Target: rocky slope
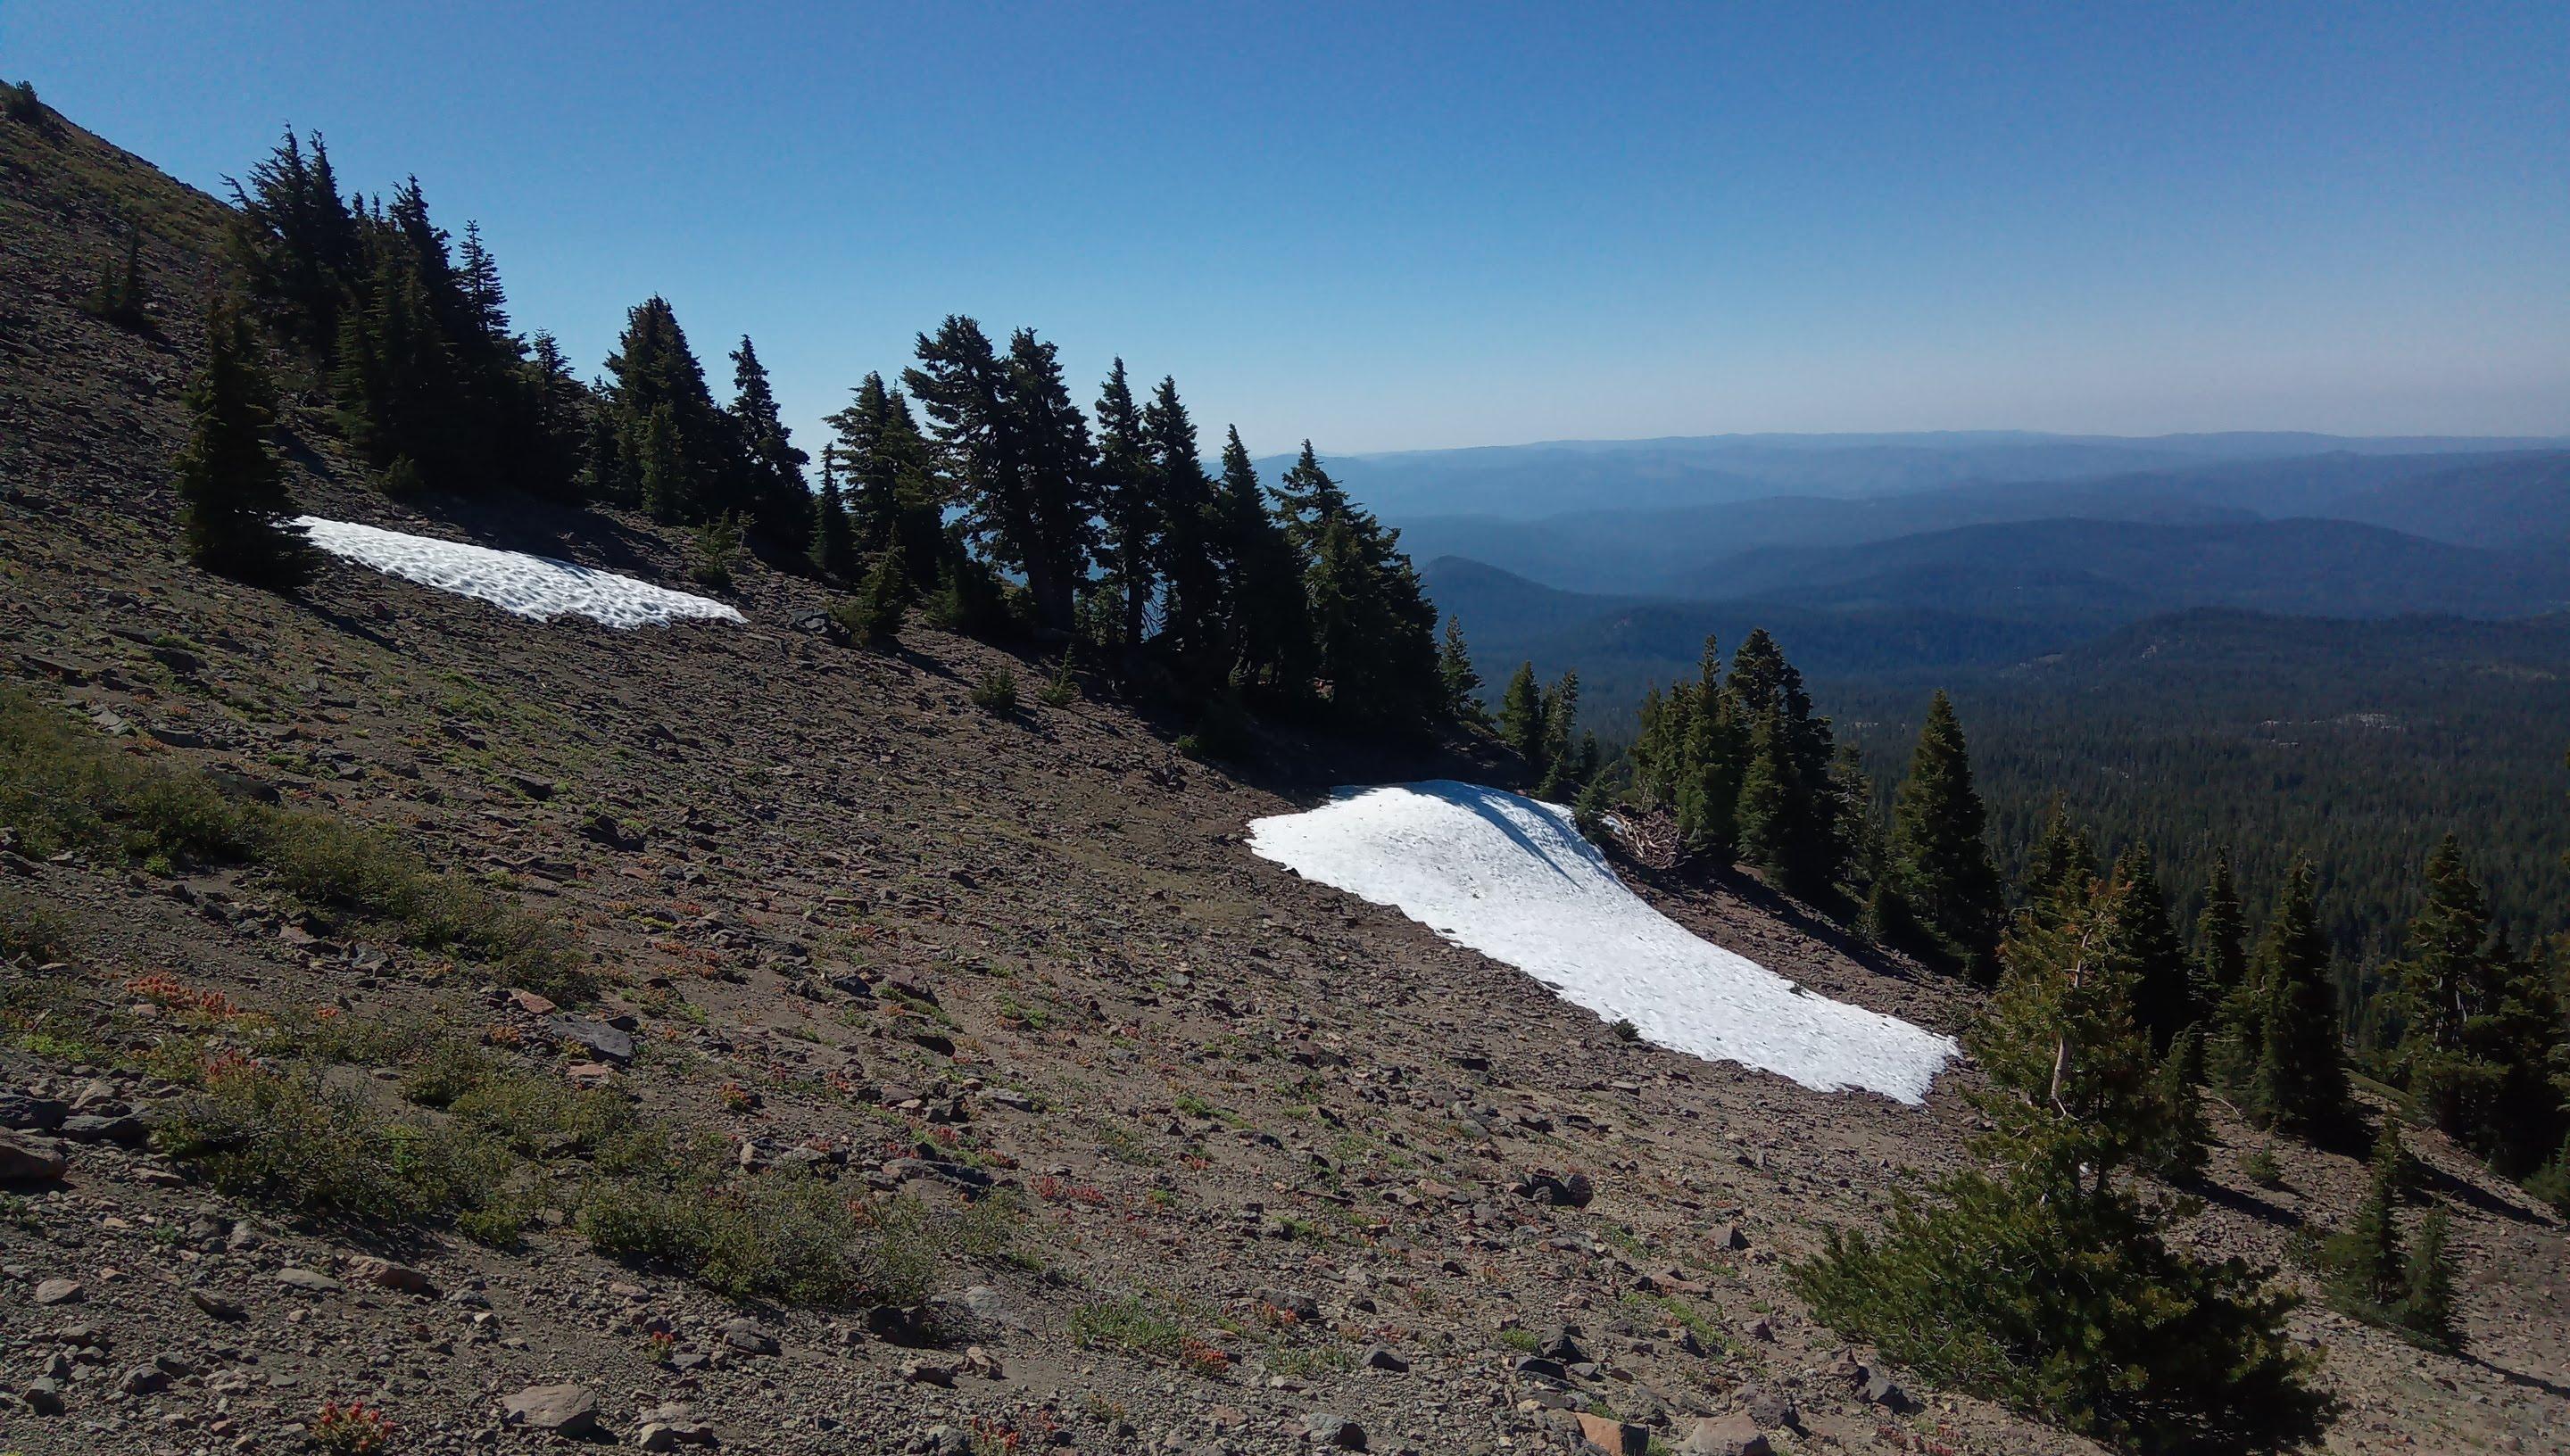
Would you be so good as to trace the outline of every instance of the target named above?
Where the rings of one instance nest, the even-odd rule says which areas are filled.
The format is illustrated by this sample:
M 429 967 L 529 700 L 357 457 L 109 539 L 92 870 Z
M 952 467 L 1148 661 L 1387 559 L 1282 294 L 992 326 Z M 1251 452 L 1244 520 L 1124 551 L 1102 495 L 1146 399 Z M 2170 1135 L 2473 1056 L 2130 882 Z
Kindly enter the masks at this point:
M 204 769 L 247 797 L 381 827 L 442 870 L 572 927 L 587 1000 L 560 1006 L 386 930 L 310 912 L 255 864 L 26 848 L 1 828 L 0 891 L 46 943 L 1 973 L 0 1118 L 12 1127 L 0 1249 L 0 1451 L 304 1451 L 329 1400 L 385 1411 L 396 1452 L 558 1449 L 561 1441 L 764 1451 L 1490 1450 L 2081 1451 L 2089 1446 L 1884 1369 L 1807 1319 L 1782 1265 L 1954 1162 L 1970 1124 L 1950 1074 L 1920 1110 L 1631 1044 L 1522 975 L 1247 854 L 1242 829 L 1342 782 L 1474 769 L 1280 740 L 1252 772 L 1189 761 L 1156 722 L 1097 687 L 1002 716 L 974 704 L 972 685 L 1005 661 L 1032 687 L 1052 664 L 923 628 L 874 653 L 794 627 L 823 600 L 810 584 L 753 566 L 732 595 L 749 620 L 627 631 L 528 620 L 340 564 L 294 601 L 213 580 L 175 558 L 165 474 L 220 209 L 61 120 L 0 127 L 0 675 L 129 763 Z M 726 1300 L 659 1264 L 606 1260 L 547 1202 L 514 1246 L 289 1216 L 258 1196 L 225 1194 L 148 1139 L 228 1046 L 358 1026 L 432 1028 L 549 1085 L 594 1087 L 638 1114 L 716 1131 L 735 1182 L 806 1168 L 858 1206 L 1001 1232 L 937 1246 L 926 1306 L 815 1308 Z M 2570 1420 L 2563 1226 L 2435 1140 L 2420 1140 L 2455 1223 L 2471 1356 L 2431 1356 L 2313 1305 L 2297 1317 L 2349 1404 L 2334 1449 L 2559 1450 Z M 642 522 L 516 503 L 388 503 L 345 474 L 306 411 L 290 455 L 299 501 L 316 514 L 548 552 L 685 587 L 684 547 Z M 1746 883 L 1702 891 L 1634 874 L 1668 914 L 1822 992 L 1956 1031 L 1969 1001 Z M 2280 1189 L 2241 1173 L 2259 1138 L 2225 1124 L 2208 1210 L 2181 1233 L 2204 1250 L 2281 1263 L 2295 1229 L 2341 1218 L 2363 1176 L 2348 1159 L 2279 1145 Z M 158 328 L 128 333 L 78 311 L 124 215 L 146 216 Z M 353 1096 L 411 1084 L 398 1041 L 347 1037 L 329 1076 Z M 548 1188 L 592 1177 L 581 1149 L 527 1155 Z

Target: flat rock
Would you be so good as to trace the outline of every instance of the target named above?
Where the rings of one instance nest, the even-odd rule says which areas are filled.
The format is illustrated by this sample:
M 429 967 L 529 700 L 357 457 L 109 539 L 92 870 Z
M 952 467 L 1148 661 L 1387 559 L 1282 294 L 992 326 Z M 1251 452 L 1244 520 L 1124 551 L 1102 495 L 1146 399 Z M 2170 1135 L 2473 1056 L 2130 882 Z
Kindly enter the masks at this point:
M 1302 1437 L 1309 1444 L 1343 1450 L 1364 1451 L 1368 1449 L 1368 1434 L 1357 1422 L 1327 1411 L 1311 1411 L 1302 1418 Z
M 601 1060 L 620 1065 L 630 1062 L 634 1054 L 634 1041 L 630 1034 L 602 1021 L 573 1015 L 556 1015 L 548 1020 L 547 1026 L 557 1038 L 586 1047 Z
M 293 1267 L 279 1269 L 275 1275 L 276 1282 L 288 1287 L 313 1292 L 336 1292 L 344 1287 L 339 1279 L 315 1271 Z
M 1772 1456 L 1772 1447 L 1751 1416 L 1740 1412 L 1723 1416 L 1698 1420 L 1691 1432 L 1678 1449 L 1685 1456 Z
M 527 1387 L 503 1399 L 505 1423 L 577 1438 L 597 1430 L 597 1396 L 580 1385 L 568 1383 Z
M 33 1183 L 58 1181 L 64 1177 L 68 1168 L 68 1158 L 60 1146 L 48 1140 L 15 1133 L 0 1133 L 0 1182 Z
M 57 1277 L 43 1280 L 35 1285 L 32 1296 L 35 1304 L 49 1306 L 80 1302 L 85 1296 L 85 1287 L 77 1280 Z

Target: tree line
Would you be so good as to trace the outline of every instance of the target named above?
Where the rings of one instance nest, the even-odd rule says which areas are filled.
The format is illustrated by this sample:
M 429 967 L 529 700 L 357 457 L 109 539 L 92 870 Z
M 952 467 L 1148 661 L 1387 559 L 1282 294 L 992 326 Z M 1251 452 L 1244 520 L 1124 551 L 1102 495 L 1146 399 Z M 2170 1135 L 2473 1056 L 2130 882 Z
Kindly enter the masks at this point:
M 551 336 L 513 327 L 496 261 L 469 221 L 460 239 L 435 222 L 416 178 L 383 199 L 343 194 L 322 139 L 290 134 L 231 190 L 235 221 L 226 247 L 235 288 L 209 320 L 208 363 L 190 397 L 196 430 L 178 468 L 191 551 L 214 568 L 288 586 L 310 568 L 293 542 L 276 464 L 259 449 L 279 406 L 260 343 L 284 358 L 288 383 L 326 398 L 337 432 L 386 492 L 525 493 L 567 503 L 623 508 L 698 532 L 702 550 L 717 559 L 750 542 L 772 560 L 853 592 L 849 617 L 868 637 L 887 637 L 914 606 L 966 631 L 1026 632 L 1090 651 L 1095 662 L 1205 705 L 1207 741 L 1251 711 L 1311 716 L 1357 731 L 1414 735 L 1451 725 L 1464 702 L 1437 641 L 1438 618 L 1395 532 L 1349 499 L 1308 443 L 1271 490 L 1233 428 L 1209 470 L 1197 427 L 1171 377 L 1138 390 L 1120 358 L 1083 411 L 1050 342 L 1021 327 L 1002 340 L 960 315 L 923 334 L 895 379 L 869 373 L 830 421 L 816 490 L 750 338 L 731 351 L 731 399 L 719 403 L 670 303 L 657 295 L 634 306 L 602 376 L 583 384 Z M 719 558 L 698 578 L 727 580 Z

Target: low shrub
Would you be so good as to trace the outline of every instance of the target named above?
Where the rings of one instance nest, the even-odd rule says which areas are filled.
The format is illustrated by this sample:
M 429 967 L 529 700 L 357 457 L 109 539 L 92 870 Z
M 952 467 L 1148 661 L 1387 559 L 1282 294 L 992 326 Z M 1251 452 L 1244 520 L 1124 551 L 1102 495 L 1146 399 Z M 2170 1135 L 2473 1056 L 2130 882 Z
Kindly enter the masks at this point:
M 48 907 L 30 897 L 14 892 L 0 892 L 0 963 L 22 958 L 39 963 L 59 960 L 68 953 L 72 932 L 68 921 Z
M 577 1226 L 595 1249 L 607 1256 L 664 1266 L 736 1300 L 766 1300 L 790 1305 L 911 1304 L 923 1300 L 932 1286 L 936 1264 L 917 1220 L 863 1209 L 825 1181 L 806 1173 L 779 1171 L 751 1177 L 725 1177 L 711 1172 L 725 1166 L 720 1145 L 688 1139 L 670 1144 L 667 1159 L 633 1176 L 595 1179 L 582 1197 Z
M 364 1089 L 330 1087 L 317 1068 L 297 1067 L 275 1071 L 240 1062 L 214 1069 L 161 1132 L 162 1145 L 173 1157 L 196 1166 L 213 1186 L 227 1194 L 254 1198 L 324 1222 L 387 1229 L 444 1221 L 495 1202 L 513 1167 L 504 1150 L 431 1124 L 401 1117 Z
M 1001 717 L 1013 717 L 1020 708 L 1020 696 L 1017 676 L 1013 668 L 1004 662 L 987 671 L 971 691 L 971 699 L 977 705 Z

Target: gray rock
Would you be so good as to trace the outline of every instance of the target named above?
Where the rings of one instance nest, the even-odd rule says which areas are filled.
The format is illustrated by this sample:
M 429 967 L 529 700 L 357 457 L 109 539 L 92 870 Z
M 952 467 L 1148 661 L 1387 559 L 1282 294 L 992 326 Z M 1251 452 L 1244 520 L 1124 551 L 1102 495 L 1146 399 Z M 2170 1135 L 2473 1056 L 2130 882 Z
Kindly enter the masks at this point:
M 1772 1447 L 1753 1420 L 1745 1414 L 1735 1413 L 1725 1416 L 1699 1420 L 1678 1450 L 1686 1456 L 1772 1456 Z
M 1888 1373 L 1873 1370 L 1862 1385 L 1859 1393 L 1865 1401 L 1898 1412 L 1908 1411 L 1914 1403 L 1906 1391 Z
M 583 1046 L 601 1059 L 620 1065 L 631 1062 L 634 1054 L 634 1041 L 630 1034 L 602 1021 L 571 1015 L 555 1015 L 546 1024 L 557 1038 Z
M 209 1290 L 201 1288 L 189 1289 L 189 1298 L 201 1311 L 217 1320 L 229 1322 L 246 1318 L 245 1311 L 237 1304 Z
M 1360 1362 L 1367 1368 L 1395 1373 L 1406 1373 L 1410 1368 L 1410 1363 L 1388 1347 L 1378 1344 L 1367 1348 Z
M 168 1373 L 154 1366 L 144 1365 L 128 1370 L 117 1387 L 127 1395 L 146 1396 L 158 1393 L 168 1387 L 170 1380 Z
M 68 1157 L 60 1146 L 48 1140 L 10 1132 L 0 1132 L 0 1183 L 37 1183 L 58 1181 L 64 1177 L 68 1168 Z
M 57 1129 L 69 1114 L 69 1108 L 60 1100 L 36 1097 L 15 1093 L 0 1093 L 0 1129 L 41 1132 Z
M 1799 1430 L 1801 1424 L 1799 1408 L 1789 1393 L 1776 1387 L 1755 1383 L 1742 1386 L 1739 1393 L 1749 1416 L 1759 1429 L 1776 1429 Z
M 126 1146 L 140 1146 L 148 1141 L 152 1127 L 144 1118 L 132 1113 L 109 1114 L 75 1114 L 66 1118 L 58 1131 L 60 1136 L 74 1142 L 103 1142 Z
M 80 1302 L 85 1296 L 85 1287 L 77 1280 L 57 1277 L 43 1280 L 35 1285 L 32 1296 L 37 1305 L 48 1306 Z
M 31 1381 L 22 1389 L 20 1397 L 31 1412 L 40 1416 L 59 1415 L 65 1408 L 61 1383 L 52 1377 L 41 1377 Z
M 752 1320 L 745 1318 L 735 1318 L 724 1327 L 723 1337 L 725 1344 L 737 1351 L 756 1356 L 773 1356 L 780 1352 L 780 1343 L 774 1335 Z
M 1303 1439 L 1310 1444 L 1345 1450 L 1364 1451 L 1369 1449 L 1367 1433 L 1357 1422 L 1327 1411 L 1311 1411 L 1303 1417 Z
M 314 1271 L 293 1267 L 288 1267 L 277 1271 L 275 1281 L 287 1287 L 312 1292 L 335 1292 L 344 1288 L 340 1280 Z
M 504 1423 L 574 1437 L 586 1436 L 597 1430 L 597 1397 L 579 1384 L 531 1386 L 504 1398 Z

